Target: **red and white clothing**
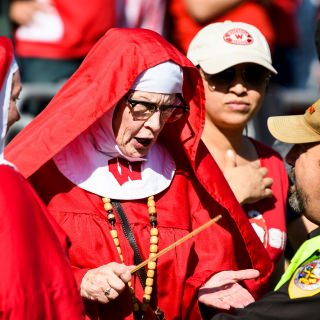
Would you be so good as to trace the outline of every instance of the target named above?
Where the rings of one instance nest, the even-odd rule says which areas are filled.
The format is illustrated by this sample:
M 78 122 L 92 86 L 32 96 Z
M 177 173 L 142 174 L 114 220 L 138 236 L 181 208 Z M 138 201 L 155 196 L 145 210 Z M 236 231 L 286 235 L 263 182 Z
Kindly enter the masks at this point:
M 1 276 L 0 287 L 0 310 L 1 318 L 13 320 L 24 319 L 28 320 L 37 319 L 78 320 L 83 319 L 83 308 L 79 293 L 72 272 L 67 255 L 67 241 L 65 234 L 47 210 L 43 203 L 25 178 L 13 168 L 7 165 L 0 165 L 0 218 L 1 222 L 0 239 L 0 272 Z
M 243 208 L 247 215 L 252 225 L 268 252 L 271 258 L 275 262 L 277 262 L 283 253 L 285 248 L 286 240 L 286 202 L 289 185 L 287 173 L 282 159 L 280 155 L 272 149 L 256 140 L 252 139 L 251 140 L 257 151 L 261 166 L 268 168 L 268 177 L 273 178 L 272 191 L 274 196 L 257 202 L 252 204 L 247 204 L 243 206 Z
M 155 32 L 141 29 L 112 29 L 94 46 L 80 67 L 49 104 L 45 110 L 10 143 L 6 150 L 8 160 L 14 160 L 18 168 L 28 177 L 71 240 L 71 260 L 76 278 L 80 285 L 83 276 L 88 270 L 115 261 L 120 261 L 116 248 L 109 233 L 110 227 L 99 193 L 87 191 L 66 178 L 55 164 L 57 157 L 75 142 L 92 130 L 93 126 L 107 114 L 113 111 L 116 105 L 128 91 L 137 77 L 145 70 L 166 61 L 172 61 L 183 69 L 183 95 L 191 111 L 183 116 L 179 121 L 166 125 L 158 137 L 158 143 L 169 152 L 175 164 L 174 174 L 168 187 L 155 194 L 159 234 L 159 251 L 218 214 L 224 216 L 219 222 L 183 244 L 159 258 L 156 273 L 151 305 L 159 306 L 164 312 L 167 319 L 201 319 L 197 298 L 197 289 L 211 276 L 219 271 L 252 267 L 260 270 L 260 278 L 244 282 L 250 292 L 257 298 L 265 291 L 267 282 L 273 268 L 270 259 L 230 189 L 222 173 L 200 140 L 204 122 L 204 94 L 200 74 L 188 59 Z M 146 199 L 123 199 L 119 194 L 120 201 L 127 216 L 142 255 L 146 259 L 149 249 L 150 227 Z M 104 305 L 93 301 L 85 301 L 87 319 L 133 319 L 131 301 L 128 289 L 116 299 Z M 117 228 L 125 264 L 133 264 L 133 252 L 125 237 L 117 217 Z M 145 167 L 135 168 L 134 179 L 143 179 L 143 174 L 139 175 L 139 170 L 152 170 L 147 154 Z M 143 289 L 138 279 L 134 277 L 133 282 L 137 298 L 141 300 Z M 119 172 L 128 172 L 126 161 L 118 161 Z M 84 165 L 86 152 L 79 150 L 78 155 Z M 206 173 L 208 168 L 213 168 L 214 179 Z M 154 318 L 149 306 L 146 319 Z M 104 165 L 113 159 L 106 155 Z M 107 178 L 104 184 L 108 185 Z
M 172 26 L 170 35 L 170 39 L 175 46 L 183 52 L 186 53 L 188 49 L 190 42 L 201 28 L 210 23 L 217 22 L 222 22 L 229 20 L 236 22 L 245 22 L 253 25 L 259 29 L 265 37 L 272 49 L 275 42 L 275 34 L 269 14 L 265 6 L 257 1 L 246 1 L 213 20 L 202 24 L 197 22 L 188 12 L 185 4 L 185 0 L 173 0 L 169 2 L 169 12 L 170 22 Z
M 15 33 L 15 47 L 17 56 L 22 57 L 47 58 L 50 59 L 72 59 L 84 57 L 100 37 L 110 28 L 116 26 L 116 9 L 114 0 L 93 0 L 89 1 L 85 0 L 70 1 L 60 0 L 36 0 L 42 3 L 45 9 L 36 13 L 31 23 L 27 25 L 20 26 Z
M 67 237 L 47 210 L 45 206 L 26 179 L 14 169 L 12 164 L 8 163 L 3 156 L 3 149 L 5 136 L 7 129 L 8 115 L 12 86 L 13 74 L 18 71 L 14 58 L 12 44 L 8 38 L 0 37 L 0 131 L 1 135 L 0 144 L 0 275 L 0 318 L 13 320 L 17 319 L 50 319 L 65 320 L 69 319 L 78 320 L 83 319 L 83 307 L 67 256 Z

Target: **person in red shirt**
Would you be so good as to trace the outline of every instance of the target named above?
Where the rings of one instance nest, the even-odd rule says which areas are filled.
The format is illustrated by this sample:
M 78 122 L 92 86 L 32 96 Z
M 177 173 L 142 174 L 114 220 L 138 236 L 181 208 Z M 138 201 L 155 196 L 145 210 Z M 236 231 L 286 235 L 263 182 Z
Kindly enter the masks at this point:
M 0 319 L 53 319 L 71 319 L 78 320 L 83 319 L 83 307 L 72 272 L 67 255 L 67 237 L 48 212 L 45 206 L 28 182 L 16 169 L 13 164 L 7 161 L 4 157 L 3 151 L 6 133 L 9 126 L 19 119 L 16 104 L 21 88 L 19 71 L 13 55 L 13 50 L 11 42 L 8 38 L 0 37 L 0 131 L 1 135 L 0 146 L 0 218 L 2 222 L 0 232 L 0 273 L 1 277 L 0 286 Z
M 190 44 L 187 55 L 192 62 L 199 68 L 204 86 L 206 99 L 206 121 L 202 137 L 203 141 L 223 172 L 233 191 L 274 263 L 282 260 L 286 241 L 286 202 L 288 191 L 288 179 L 285 167 L 280 155 L 266 145 L 246 135 L 245 130 L 248 122 L 257 115 L 265 96 L 270 76 L 277 73 L 272 65 L 270 49 L 265 38 L 259 30 L 252 25 L 245 23 L 228 21 L 210 24 L 199 31 Z

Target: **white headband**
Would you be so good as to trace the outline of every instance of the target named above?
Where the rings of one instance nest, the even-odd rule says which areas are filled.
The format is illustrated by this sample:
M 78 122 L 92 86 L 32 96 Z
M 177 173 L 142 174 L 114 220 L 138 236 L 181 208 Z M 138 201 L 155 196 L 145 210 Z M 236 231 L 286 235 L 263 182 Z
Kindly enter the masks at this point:
M 139 75 L 130 89 L 148 92 L 161 93 L 165 94 L 182 93 L 183 77 L 183 73 L 182 68 L 178 65 L 170 61 L 165 62 L 157 65 L 148 69 Z

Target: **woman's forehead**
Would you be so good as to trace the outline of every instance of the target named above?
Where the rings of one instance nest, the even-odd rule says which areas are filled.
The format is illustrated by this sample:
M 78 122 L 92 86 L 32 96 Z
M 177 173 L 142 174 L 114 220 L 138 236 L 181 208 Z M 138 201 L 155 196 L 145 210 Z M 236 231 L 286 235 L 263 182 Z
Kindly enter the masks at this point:
M 132 94 L 131 98 L 134 99 L 141 98 L 145 99 L 149 101 L 168 100 L 174 99 L 176 98 L 176 94 L 170 94 L 158 93 L 143 91 L 133 91 Z

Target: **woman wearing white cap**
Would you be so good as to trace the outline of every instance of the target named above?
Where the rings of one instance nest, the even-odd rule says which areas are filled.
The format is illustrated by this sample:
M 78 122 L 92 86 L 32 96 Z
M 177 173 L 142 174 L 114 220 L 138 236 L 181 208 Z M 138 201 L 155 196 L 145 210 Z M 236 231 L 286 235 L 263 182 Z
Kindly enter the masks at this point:
M 224 270 L 254 268 L 260 270 L 260 276 L 253 280 L 244 281 L 248 290 L 256 297 L 261 294 L 271 272 L 271 262 L 262 244 L 254 241 L 256 236 L 218 167 L 200 142 L 204 119 L 203 87 L 198 71 L 187 58 L 155 32 L 141 29 L 112 29 L 94 46 L 81 66 L 41 114 L 9 144 L 6 154 L 30 180 L 46 203 L 51 212 L 70 237 L 71 242 L 70 257 L 81 295 L 85 304 L 87 319 L 149 319 L 162 318 L 164 313 L 167 319 L 201 319 L 198 301 L 198 290 L 212 275 Z M 219 213 L 223 216 L 218 223 L 160 257 L 156 262 L 150 263 L 131 277 L 130 266 L 148 258 L 181 238 Z M 204 173 L 207 166 L 215 166 L 216 181 L 206 181 Z M 212 293 L 206 288 L 202 295 L 209 298 Z M 248 293 L 244 298 L 247 304 L 253 300 Z
M 20 118 L 15 104 L 21 90 L 20 74 L 14 56 L 10 38 L 0 37 L 0 130 L 1 134 L 0 145 L 0 217 L 1 223 L 0 240 L 0 314 L 2 319 L 55 319 L 60 320 L 72 319 L 79 320 L 83 318 L 83 309 L 71 268 L 66 255 L 67 239 L 65 234 L 49 214 L 42 202 L 30 185 L 14 167 L 11 163 L 4 158 L 3 151 L 7 129 Z
M 255 27 L 246 23 L 226 21 L 221 23 L 214 23 L 203 28 L 194 38 L 189 47 L 187 56 L 195 65 L 199 67 L 204 85 L 206 100 L 206 120 L 202 140 L 205 144 L 223 172 L 234 193 L 247 215 L 273 261 L 277 262 L 282 256 L 286 239 L 285 215 L 286 209 L 286 200 L 288 189 L 288 180 L 286 171 L 280 156 L 269 147 L 244 134 L 247 123 L 258 113 L 266 92 L 270 76 L 277 73 L 272 65 L 269 47 L 266 40 L 260 31 Z

